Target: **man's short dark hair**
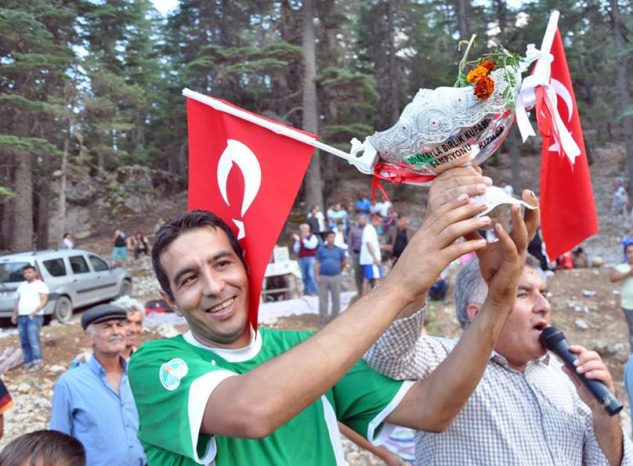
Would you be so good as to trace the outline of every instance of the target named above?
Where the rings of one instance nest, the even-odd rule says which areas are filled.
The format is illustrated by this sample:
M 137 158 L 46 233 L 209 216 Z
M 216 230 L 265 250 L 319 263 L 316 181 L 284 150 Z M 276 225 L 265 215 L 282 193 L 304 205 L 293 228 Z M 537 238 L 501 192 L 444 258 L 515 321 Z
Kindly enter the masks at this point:
M 22 268 L 22 272 L 24 272 L 29 269 L 36 271 L 36 269 L 33 265 L 29 264 L 27 264 Z
M 471 324 L 467 309 L 469 304 L 483 304 L 488 292 L 488 287 L 482 276 L 478 258 L 475 257 L 467 262 L 458 273 L 455 285 L 454 296 L 456 315 L 462 329 L 467 329 Z M 527 254 L 524 267 L 528 267 L 539 270 L 539 261 Z
M 85 448 L 77 439 L 63 433 L 51 430 L 38 430 L 18 437 L 9 442 L 0 453 L 0 466 L 20 466 L 24 464 L 51 466 L 86 466 Z
M 236 236 L 223 219 L 210 212 L 202 210 L 194 210 L 175 217 L 164 223 L 158 230 L 154 239 L 154 244 L 152 248 L 152 261 L 155 274 L 162 289 L 173 299 L 173 293 L 170 286 L 169 280 L 161 264 L 160 259 L 161 256 L 171 243 L 183 234 L 202 228 L 208 227 L 221 230 L 226 234 L 228 238 L 233 250 L 247 268 L 247 264 L 244 258 L 243 251 Z

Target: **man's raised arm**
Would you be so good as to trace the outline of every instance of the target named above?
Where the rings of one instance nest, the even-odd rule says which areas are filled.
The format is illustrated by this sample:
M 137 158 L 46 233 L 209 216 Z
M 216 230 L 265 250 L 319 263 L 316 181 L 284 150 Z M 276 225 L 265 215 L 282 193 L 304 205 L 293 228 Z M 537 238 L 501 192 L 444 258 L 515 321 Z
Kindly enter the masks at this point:
M 539 215 L 535 212 L 528 213 L 528 227 L 521 216 L 519 206 L 514 206 L 512 212 L 514 229 L 510 235 L 498 224 L 494 225 L 499 241 L 493 250 L 484 248 L 479 250 L 480 257 L 487 262 L 494 271 L 488 278 L 489 291 L 479 313 L 462 337 L 457 345 L 440 365 L 426 378 L 416 383 L 396 409 L 385 420 L 390 423 L 427 431 L 440 432 L 446 429 L 461 410 L 476 387 L 483 375 L 497 339 L 514 304 L 518 283 L 524 267 L 529 234 Z M 482 257 L 493 252 L 493 257 Z M 412 348 L 403 348 L 405 353 Z M 535 206 L 535 197 L 532 201 Z
M 336 319 L 313 337 L 283 354 L 244 374 L 227 378 L 218 385 L 208 399 L 202 423 L 201 432 L 235 437 L 262 438 L 283 425 L 312 403 L 336 383 L 362 356 L 404 308 L 424 295 L 447 265 L 461 255 L 484 248 L 486 241 L 480 238 L 458 242 L 458 238 L 491 225 L 488 217 L 473 217 L 484 209 L 467 197 L 483 192 L 489 181 L 473 168 L 456 170 L 451 185 L 446 185 L 450 194 L 437 194 L 429 204 L 429 212 L 421 228 L 411 240 L 391 274 L 377 287 L 355 303 Z M 431 411 L 423 427 L 431 427 L 443 421 L 443 414 L 436 419 L 437 411 Z M 262 396 L 273 392 L 276 396 Z

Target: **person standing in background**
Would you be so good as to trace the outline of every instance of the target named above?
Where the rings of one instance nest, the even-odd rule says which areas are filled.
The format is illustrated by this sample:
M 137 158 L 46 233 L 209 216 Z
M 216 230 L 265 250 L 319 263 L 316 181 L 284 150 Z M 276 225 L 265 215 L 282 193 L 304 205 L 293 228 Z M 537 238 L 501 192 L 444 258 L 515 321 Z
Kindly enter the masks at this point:
M 338 247 L 345 251 L 347 256 L 348 244 L 347 246 L 346 241 L 345 226 L 339 222 L 335 231 L 335 235 L 334 244 Z
M 126 234 L 120 229 L 116 229 L 113 237 L 112 242 L 113 246 L 111 255 L 112 265 L 115 266 L 122 266 L 122 264 L 127 263 L 127 251 L 128 243 Z
M 347 224 L 348 220 L 347 215 L 347 211 L 340 202 L 336 202 L 333 207 L 332 211 L 327 213 L 330 220 L 330 224 L 329 226 L 331 231 L 335 231 L 338 224 L 342 223 L 347 230 Z
M 326 234 L 326 242 L 318 248 L 315 258 L 315 274 L 319 289 L 319 302 L 320 328 L 324 327 L 328 321 L 334 318 L 338 315 L 340 308 L 341 278 L 341 272 L 345 267 L 347 262 L 344 250 L 334 244 L 335 238 L 335 233 L 331 231 Z M 331 296 L 332 306 L 331 313 L 327 313 Z
M 411 238 L 413 237 L 414 231 L 409 228 L 407 216 L 403 213 L 397 214 L 396 227 L 389 229 L 386 235 L 386 250 L 391 251 L 391 257 L 392 267 L 394 266 Z
M 628 212 L 629 198 L 625 185 L 623 177 L 616 182 L 616 188 L 612 202 L 612 208 L 614 212 L 618 215 L 627 215 Z
M 145 308 L 141 302 L 137 299 L 132 298 L 128 296 L 123 296 L 112 302 L 110 304 L 124 309 L 127 314 L 128 327 L 126 333 L 126 345 L 122 355 L 122 356 L 127 362 L 139 345 L 139 338 L 143 329 L 143 323 L 145 315 Z
M 302 279 L 304 284 L 304 295 L 313 296 L 317 295 L 317 286 L 315 278 L 314 266 L 315 262 L 315 257 L 319 244 L 317 235 L 310 233 L 309 226 L 307 223 L 299 225 L 300 234 L 293 234 L 295 242 L 293 248 L 294 252 L 298 255 L 298 260 L 302 275 Z
M 368 214 L 370 210 L 371 202 L 366 196 L 365 193 L 359 191 L 357 198 L 355 202 L 355 214 Z
M 29 371 L 39 370 L 42 365 L 42 355 L 40 337 L 40 331 L 43 321 L 43 311 L 48 301 L 49 288 L 43 281 L 38 280 L 37 272 L 34 266 L 29 264 L 23 268 L 23 275 L 26 281 L 22 282 L 16 290 L 14 312 L 11 320 L 13 324 L 17 324 L 24 358 L 24 368 Z
M 360 263 L 360 254 L 362 243 L 362 233 L 367 221 L 367 215 L 362 213 L 356 215 L 356 222 L 350 229 L 348 233 L 347 239 L 348 253 L 352 261 L 355 283 L 357 290 L 357 297 L 362 296 L 364 279 L 362 267 Z
M 610 271 L 609 278 L 612 283 L 622 282 L 620 294 L 621 300 L 621 306 L 628 325 L 629 333 L 630 352 L 633 353 L 633 267 L 633 244 L 625 243 L 624 250 L 626 261 L 618 265 Z
M 149 255 L 150 249 L 150 244 L 148 239 L 143 235 L 142 231 L 138 230 L 135 234 L 132 240 L 132 244 L 133 248 L 134 256 L 135 259 L 139 259 L 141 254 Z
M 63 238 L 60 246 L 61 246 L 62 249 L 72 249 L 74 248 L 74 244 L 73 237 L 72 233 L 66 232 L 63 236 Z
M 375 287 L 382 277 L 382 262 L 380 246 L 378 237 L 377 228 L 381 223 L 381 217 L 377 215 L 372 215 L 371 223 L 367 224 L 363 229 L 362 238 L 362 243 L 360 255 L 360 263 L 363 268 L 364 277 L 368 282 L 371 290 Z
M 307 216 L 307 222 L 310 227 L 310 232 L 318 235 L 323 239 L 326 231 L 325 218 L 318 205 L 314 205 L 310 211 Z

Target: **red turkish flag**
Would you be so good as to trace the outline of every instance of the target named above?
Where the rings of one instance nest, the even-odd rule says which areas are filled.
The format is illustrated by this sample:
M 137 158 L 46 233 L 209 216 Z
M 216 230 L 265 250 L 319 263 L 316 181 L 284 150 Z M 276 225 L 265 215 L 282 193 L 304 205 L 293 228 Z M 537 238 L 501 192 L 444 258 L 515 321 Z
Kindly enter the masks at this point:
M 541 224 L 543 237 L 549 257 L 554 260 L 599 231 L 592 186 L 580 120 L 568 67 L 560 34 L 557 29 L 551 51 L 554 58 L 551 68 L 551 78 L 550 83 L 556 93 L 558 110 L 563 123 L 580 149 L 580 155 L 576 157 L 573 164 L 562 148 L 558 132 L 552 124 L 552 118 L 543 101 L 544 93 L 542 88 L 537 88 L 537 101 L 536 110 L 539 128 L 543 138 L 541 176 Z
M 202 209 L 211 211 L 223 219 L 235 232 L 244 250 L 249 269 L 250 297 L 249 316 L 251 324 L 256 328 L 261 289 L 267 265 L 276 242 L 297 194 L 310 161 L 314 147 L 274 132 L 258 124 L 216 109 L 189 97 L 187 103 L 189 146 L 189 209 Z M 252 120 L 272 125 L 285 131 L 316 139 L 314 135 L 269 120 L 220 100 L 201 96 L 210 101 L 234 109 Z

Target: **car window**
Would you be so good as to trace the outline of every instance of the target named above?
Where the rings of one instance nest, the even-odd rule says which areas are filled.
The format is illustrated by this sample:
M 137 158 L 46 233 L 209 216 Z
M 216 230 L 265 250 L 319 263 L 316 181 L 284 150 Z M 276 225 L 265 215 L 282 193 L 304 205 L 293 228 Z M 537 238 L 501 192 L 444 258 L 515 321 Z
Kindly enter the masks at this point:
M 8 262 L 4 263 L 0 263 L 0 282 L 5 283 L 16 282 L 20 282 L 25 280 L 23 276 L 22 269 L 27 265 L 31 265 L 27 262 Z
M 90 271 L 87 263 L 85 259 L 81 254 L 77 256 L 70 256 L 69 259 L 73 273 L 76 274 L 89 273 Z
M 89 255 L 88 257 L 91 264 L 95 272 L 105 271 L 109 269 L 108 265 L 105 261 L 98 257 L 97 256 Z
M 58 258 L 56 259 L 46 260 L 42 262 L 46 269 L 51 276 L 56 277 L 66 276 L 67 274 L 66 266 L 65 266 L 63 258 Z

